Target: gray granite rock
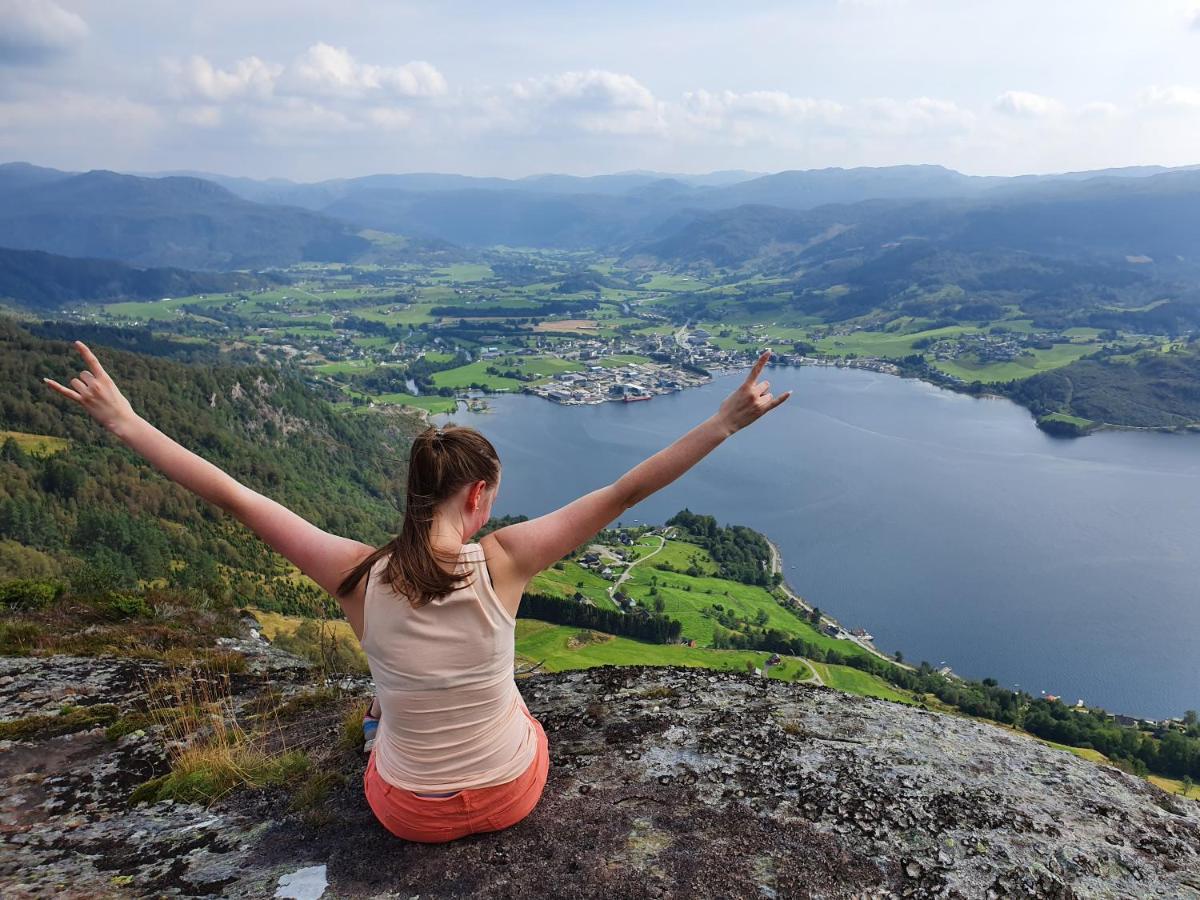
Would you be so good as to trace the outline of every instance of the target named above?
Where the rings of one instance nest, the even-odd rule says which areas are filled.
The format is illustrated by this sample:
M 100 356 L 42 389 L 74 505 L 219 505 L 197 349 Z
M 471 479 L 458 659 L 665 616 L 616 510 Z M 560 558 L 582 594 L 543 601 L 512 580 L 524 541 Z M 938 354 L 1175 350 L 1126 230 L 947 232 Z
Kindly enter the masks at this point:
M 543 897 L 766 897 L 1146 897 L 1200 897 L 1200 804 L 1171 797 L 1143 781 L 991 725 L 809 686 L 681 667 L 605 667 L 520 678 L 521 692 L 550 737 L 551 771 L 541 802 L 527 818 L 511 828 L 439 845 L 401 842 L 377 824 L 362 798 L 362 757 L 346 753 L 329 757 L 346 779 L 326 803 L 327 820 L 318 825 L 288 811 L 285 792 L 248 792 L 210 808 L 165 802 L 130 809 L 124 801 L 133 784 L 166 770 L 163 749 L 154 733 L 107 741 L 101 729 L 0 748 L 0 894 L 6 897 L 179 896 L 265 897 L 326 881 L 329 898 Z M 131 703 L 130 673 L 111 662 L 87 661 L 100 675 L 82 674 L 78 658 L 43 659 L 36 678 L 26 661 L 0 660 L 0 719 L 38 707 L 42 688 L 80 680 L 102 687 L 94 702 Z M 262 688 L 269 676 L 253 675 L 239 686 L 247 692 Z

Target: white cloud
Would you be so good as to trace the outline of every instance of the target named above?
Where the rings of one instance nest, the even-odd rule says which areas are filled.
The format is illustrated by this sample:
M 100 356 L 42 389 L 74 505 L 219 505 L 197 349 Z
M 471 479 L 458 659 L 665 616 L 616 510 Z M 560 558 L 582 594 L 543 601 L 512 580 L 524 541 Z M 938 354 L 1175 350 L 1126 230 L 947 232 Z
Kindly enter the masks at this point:
M 193 95 L 207 101 L 221 102 L 244 97 L 266 99 L 273 93 L 276 81 L 283 70 L 282 66 L 265 63 L 255 55 L 236 62 L 232 70 L 226 71 L 217 68 L 205 58 L 197 55 L 192 57 L 183 64 L 168 62 L 168 69 L 172 72 L 177 84 L 186 94 Z
M 1010 90 L 1002 93 L 994 101 L 993 105 L 995 109 L 1009 115 L 1034 118 L 1051 115 L 1061 112 L 1062 106 L 1058 101 L 1052 98 L 1032 92 L 1015 90 Z
M 975 120 L 974 114 L 951 101 L 924 96 L 905 100 L 898 100 L 890 98 L 876 98 L 864 101 L 862 111 L 866 116 L 859 116 L 859 128 L 867 130 L 884 130 L 892 134 L 931 132 L 958 131 L 967 129 Z
M 50 0 L 0 0 L 0 63 L 37 63 L 68 50 L 87 38 L 89 31 L 87 23 L 78 15 L 68 11 Z
M 554 125 L 569 125 L 586 132 L 614 134 L 639 134 L 662 133 L 665 128 L 662 103 L 655 98 L 652 92 L 632 76 L 603 70 L 568 71 L 555 75 L 529 79 L 509 85 L 508 98 L 513 102 L 515 118 L 508 117 L 510 122 L 523 123 L 535 130 Z
M 308 137 L 374 128 L 393 132 L 413 124 L 415 116 L 406 105 L 436 101 L 448 92 L 446 80 L 434 66 L 420 60 L 392 67 L 358 62 L 347 49 L 317 42 L 288 64 L 265 61 L 257 56 L 248 56 L 223 69 L 199 54 L 184 61 L 164 60 L 172 101 L 171 110 L 178 123 L 210 129 L 225 125 L 262 142 L 276 144 L 286 140 L 286 132 Z
M 793 122 L 816 118 L 832 118 L 843 112 L 844 107 L 836 102 L 808 97 L 797 97 L 781 91 L 755 91 L 740 93 L 727 90 L 714 92 L 698 90 L 683 93 L 681 105 L 684 115 L 694 124 L 715 128 L 724 126 L 730 118 L 750 118 Z
M 1141 98 L 1144 105 L 1151 107 L 1186 110 L 1200 108 L 1200 88 L 1181 85 L 1172 85 L 1168 86 L 1152 86 L 1143 93 Z
M 318 43 L 310 47 L 289 69 L 288 76 L 295 93 L 322 96 L 341 96 L 356 97 L 378 92 L 398 97 L 435 97 L 447 93 L 447 81 L 436 68 L 424 61 L 414 61 L 398 66 L 384 66 L 360 63 L 344 48 Z
M 381 107 L 372 107 L 367 112 L 367 117 L 370 122 L 377 127 L 384 130 L 399 130 L 409 127 L 413 122 L 413 117 L 410 111 L 396 107 Z
M 1103 119 L 1117 117 L 1121 111 L 1118 106 L 1110 102 L 1097 101 L 1085 104 L 1080 110 L 1081 117 L 1090 118 L 1098 118 Z
M 439 97 L 447 92 L 447 83 L 439 71 L 428 63 L 416 60 L 396 67 L 360 63 L 344 48 L 319 43 L 311 46 L 299 57 L 287 65 L 266 62 L 257 56 L 244 57 L 227 70 L 221 69 L 202 56 L 193 56 L 185 62 L 168 60 L 165 65 L 177 94 L 196 97 L 212 102 L 243 100 L 266 101 L 273 97 L 332 98 L 344 100 L 426 98 Z

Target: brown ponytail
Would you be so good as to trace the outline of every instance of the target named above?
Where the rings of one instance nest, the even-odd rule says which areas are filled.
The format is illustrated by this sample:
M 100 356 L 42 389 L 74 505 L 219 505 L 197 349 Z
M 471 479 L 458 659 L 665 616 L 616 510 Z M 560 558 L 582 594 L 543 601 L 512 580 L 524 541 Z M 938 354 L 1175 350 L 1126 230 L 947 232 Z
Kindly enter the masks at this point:
M 405 513 L 400 532 L 395 538 L 369 555 L 352 570 L 337 588 L 342 597 L 352 592 L 378 559 L 388 555 L 388 563 L 383 572 L 383 580 L 400 593 L 407 595 L 413 607 L 417 608 L 462 586 L 462 576 L 446 571 L 442 563 L 455 567 L 461 558 L 460 554 L 445 554 L 432 547 L 431 530 L 436 507 L 465 485 L 483 480 L 491 487 L 498 482 L 500 471 L 498 455 L 492 443 L 474 428 L 450 424 L 444 427 L 430 426 L 414 439 L 409 459 Z

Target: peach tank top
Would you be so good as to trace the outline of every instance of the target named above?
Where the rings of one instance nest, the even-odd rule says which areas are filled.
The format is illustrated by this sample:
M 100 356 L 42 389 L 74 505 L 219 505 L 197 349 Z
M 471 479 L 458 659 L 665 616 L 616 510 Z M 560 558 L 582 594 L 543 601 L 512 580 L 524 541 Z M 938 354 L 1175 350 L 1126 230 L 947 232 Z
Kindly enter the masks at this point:
M 443 792 L 494 786 L 514 780 L 532 764 L 538 748 L 536 728 L 522 710 L 528 711 L 514 678 L 515 622 L 493 590 L 480 544 L 465 544 L 457 572 L 469 574 L 474 582 L 417 609 L 380 578 L 388 558 L 382 558 L 372 567 L 365 592 L 363 645 L 382 709 L 374 751 L 377 772 L 388 784 L 415 792 Z

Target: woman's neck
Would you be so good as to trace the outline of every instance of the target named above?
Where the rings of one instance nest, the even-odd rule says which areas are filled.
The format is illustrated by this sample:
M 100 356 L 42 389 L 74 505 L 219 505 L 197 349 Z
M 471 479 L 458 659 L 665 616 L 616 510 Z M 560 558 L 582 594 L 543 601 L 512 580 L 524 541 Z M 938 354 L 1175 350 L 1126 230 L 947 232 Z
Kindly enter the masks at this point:
M 466 543 L 461 526 L 457 523 L 435 520 L 431 526 L 430 539 L 431 546 L 437 551 L 447 554 L 458 554 L 461 550 L 462 546 Z

